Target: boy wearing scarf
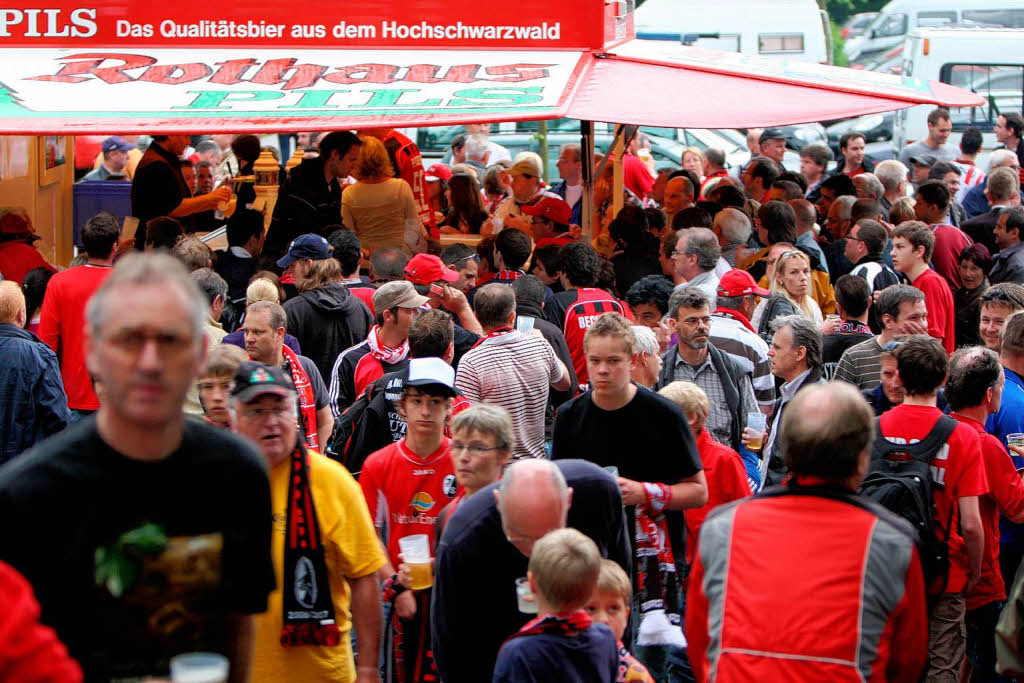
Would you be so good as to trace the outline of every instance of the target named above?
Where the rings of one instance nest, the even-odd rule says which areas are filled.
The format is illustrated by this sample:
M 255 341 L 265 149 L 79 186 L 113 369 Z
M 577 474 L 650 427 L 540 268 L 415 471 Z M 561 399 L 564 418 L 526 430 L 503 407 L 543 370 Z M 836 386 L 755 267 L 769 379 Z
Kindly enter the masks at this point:
M 595 622 L 584 608 L 597 586 L 601 567 L 601 557 L 595 542 L 575 529 L 565 528 L 549 532 L 534 544 L 529 564 L 528 577 L 531 591 L 537 604 L 538 617 L 526 624 L 505 642 L 499 653 L 493 678 L 494 683 L 517 683 L 522 681 L 611 682 L 616 678 L 619 662 L 619 654 L 615 636 L 607 625 Z
M 291 379 L 279 368 L 244 360 L 236 371 L 231 397 L 236 432 L 258 444 L 268 464 L 273 515 L 272 552 L 277 588 L 269 597 L 268 610 L 257 618 L 254 638 L 252 680 L 277 682 L 325 680 L 366 683 L 379 680 L 377 667 L 380 621 L 376 573 L 386 562 L 356 482 L 343 467 L 305 446 L 297 418 L 297 395 Z M 353 624 L 360 644 L 359 667 L 353 663 L 350 633 Z
M 428 537 L 432 556 L 436 544 L 435 523 L 440 512 L 457 494 L 457 484 L 450 452 L 450 441 L 444 434 L 455 392 L 453 368 L 438 357 L 412 359 L 397 408 L 407 424 L 406 437 L 370 455 L 364 463 L 359 480 L 369 510 L 386 546 L 389 560 L 379 574 L 384 583 L 383 600 L 394 603 L 394 643 L 386 643 L 386 652 L 394 651 L 394 658 L 388 657 L 388 680 L 392 680 L 392 665 L 396 680 L 414 683 L 436 679 L 429 638 L 429 591 L 405 592 L 395 572 L 399 564 L 399 538 L 425 533 Z

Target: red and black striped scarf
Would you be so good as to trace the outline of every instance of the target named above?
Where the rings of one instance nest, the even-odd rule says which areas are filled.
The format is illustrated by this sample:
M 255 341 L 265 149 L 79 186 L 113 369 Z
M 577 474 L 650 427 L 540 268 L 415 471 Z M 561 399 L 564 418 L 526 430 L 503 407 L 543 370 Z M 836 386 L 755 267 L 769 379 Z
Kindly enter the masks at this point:
M 544 634 L 556 634 L 566 636 L 574 636 L 590 627 L 593 623 L 590 615 L 585 610 L 578 610 L 570 614 L 558 614 L 535 618 L 526 624 L 518 631 L 505 641 L 524 636 Z
M 340 632 L 336 624 L 329 578 L 310 482 L 307 450 L 298 441 L 289 461 L 288 491 L 283 566 L 282 609 L 283 623 L 280 641 L 283 647 L 309 645 L 334 646 L 340 643 Z

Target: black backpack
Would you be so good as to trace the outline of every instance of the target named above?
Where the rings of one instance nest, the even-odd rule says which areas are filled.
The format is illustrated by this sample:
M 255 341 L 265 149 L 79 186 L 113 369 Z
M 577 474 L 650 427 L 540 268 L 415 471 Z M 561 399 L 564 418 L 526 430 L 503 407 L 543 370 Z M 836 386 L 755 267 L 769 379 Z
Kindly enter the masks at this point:
M 931 461 L 953 433 L 958 422 L 943 414 L 923 440 L 913 444 L 897 444 L 886 439 L 882 434 L 880 422 L 876 422 L 876 432 L 869 469 L 858 491 L 909 522 L 917 532 L 919 553 L 926 585 L 938 578 L 942 578 L 944 591 L 949 571 L 949 558 L 948 541 L 956 506 L 952 505 L 944 539 L 940 541 L 935 534 L 936 511 L 933 494 L 935 489 L 942 489 L 944 485 L 933 481 L 930 467 Z
M 801 313 L 800 309 L 784 295 L 775 294 L 771 296 L 767 301 L 756 333 L 770 346 L 773 338 L 774 332 L 771 328 L 771 322 L 778 317 Z
M 350 461 L 350 449 L 352 445 L 352 440 L 359 422 L 365 413 L 375 395 L 375 383 L 370 383 L 356 401 L 351 405 L 335 420 L 333 429 L 325 450 L 325 455 L 348 468 L 357 479 L 362 463 L 354 463 Z M 356 469 L 352 472 L 354 464 Z

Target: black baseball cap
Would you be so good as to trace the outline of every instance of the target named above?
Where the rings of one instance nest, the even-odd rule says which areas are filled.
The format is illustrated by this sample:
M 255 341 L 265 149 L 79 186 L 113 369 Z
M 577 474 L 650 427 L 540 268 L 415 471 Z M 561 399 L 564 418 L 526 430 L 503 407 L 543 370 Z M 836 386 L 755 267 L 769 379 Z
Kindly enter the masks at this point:
M 767 128 L 762 133 L 759 139 L 760 144 L 772 139 L 780 139 L 785 140 L 785 135 L 780 128 Z
M 291 396 L 296 392 L 290 377 L 281 369 L 253 361 L 243 361 L 239 366 L 234 377 L 231 396 L 243 403 L 248 403 L 261 396 L 269 394 L 285 397 Z

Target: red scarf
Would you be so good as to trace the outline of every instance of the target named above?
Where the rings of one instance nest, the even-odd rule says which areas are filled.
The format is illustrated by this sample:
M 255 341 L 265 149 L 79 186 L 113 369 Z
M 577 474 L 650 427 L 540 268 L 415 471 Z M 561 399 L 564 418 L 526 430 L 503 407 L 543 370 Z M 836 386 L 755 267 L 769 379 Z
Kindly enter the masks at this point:
M 470 349 L 474 349 L 481 345 L 486 341 L 490 339 L 506 335 L 516 331 L 513 327 L 504 326 L 495 329 L 481 337 Z
M 526 274 L 521 270 L 515 270 L 501 269 L 491 279 L 507 281 L 515 281 Z
M 282 353 L 285 359 L 284 368 L 291 374 L 292 380 L 298 394 L 302 424 L 304 432 L 306 447 L 319 452 L 315 397 L 312 385 L 302 366 L 296 353 L 286 345 L 282 345 Z
M 392 365 L 403 360 L 408 356 L 409 350 L 409 346 L 408 339 L 403 340 L 402 345 L 396 348 L 387 347 L 380 340 L 380 325 L 374 325 L 368 334 L 367 341 L 370 351 L 371 356 L 384 364 Z
M 579 610 L 567 615 L 563 614 L 551 615 L 542 618 L 538 617 L 525 624 L 520 630 L 508 638 L 505 642 L 518 637 L 543 634 L 556 634 L 566 636 L 574 636 L 590 627 L 593 622 L 589 614 L 583 610 Z
M 725 307 L 719 306 L 714 310 L 713 315 L 721 315 L 722 317 L 731 318 L 740 321 L 747 329 L 756 334 L 756 332 L 748 318 L 739 312 Z

